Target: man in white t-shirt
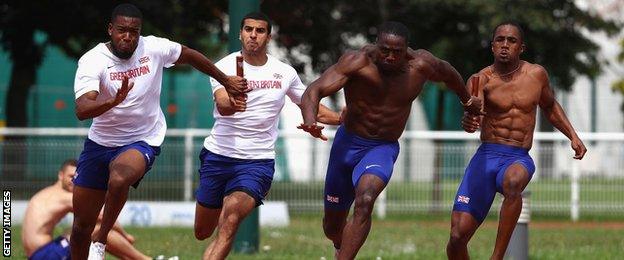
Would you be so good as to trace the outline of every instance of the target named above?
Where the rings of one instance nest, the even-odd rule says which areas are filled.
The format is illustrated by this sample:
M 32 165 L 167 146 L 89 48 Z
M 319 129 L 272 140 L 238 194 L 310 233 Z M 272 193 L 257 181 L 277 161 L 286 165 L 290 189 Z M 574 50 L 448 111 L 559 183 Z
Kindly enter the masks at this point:
M 130 185 L 136 187 L 144 175 L 151 167 L 160 150 L 166 130 L 166 121 L 160 107 L 160 97 L 163 67 L 170 67 L 176 64 L 189 64 L 225 85 L 227 90 L 233 93 L 242 93 L 247 91 L 246 82 L 242 77 L 228 76 L 215 67 L 213 63 L 199 52 L 166 39 L 152 36 L 141 37 L 142 14 L 135 6 L 128 4 L 120 4 L 113 10 L 108 30 L 112 41 L 99 44 L 81 57 L 79 61 L 75 79 L 76 114 L 79 120 L 94 118 L 84 145 L 84 149 L 79 158 L 73 194 L 74 213 L 75 217 L 72 230 L 71 249 L 73 259 L 87 259 L 87 251 L 90 259 L 103 259 L 107 235 L 115 222 L 127 199 Z M 88 251 L 91 235 L 99 213 L 104 204 L 101 229 L 93 235 L 93 243 Z
M 274 173 L 275 143 L 278 136 L 278 125 L 279 115 L 287 96 L 296 104 L 300 103 L 305 88 L 294 68 L 267 54 L 267 45 L 271 38 L 271 24 L 267 16 L 261 13 L 253 12 L 246 15 L 241 22 L 240 39 L 242 43 L 242 51 L 230 54 L 216 63 L 217 67 L 229 75 L 236 75 L 236 56 L 243 56 L 243 71 L 251 91 L 244 95 L 230 95 L 224 90 L 222 85 L 215 80 L 211 80 L 216 106 L 214 112 L 215 122 L 210 136 L 206 138 L 200 155 L 201 165 L 199 171 L 201 181 L 196 194 L 195 237 L 201 241 L 211 236 L 218 224 L 218 234 L 203 254 L 204 259 L 224 259 L 230 252 L 235 234 L 242 220 L 256 207 L 261 205 L 270 188 Z M 338 114 L 322 106 L 318 118 L 319 122 L 336 125 L 340 122 Z

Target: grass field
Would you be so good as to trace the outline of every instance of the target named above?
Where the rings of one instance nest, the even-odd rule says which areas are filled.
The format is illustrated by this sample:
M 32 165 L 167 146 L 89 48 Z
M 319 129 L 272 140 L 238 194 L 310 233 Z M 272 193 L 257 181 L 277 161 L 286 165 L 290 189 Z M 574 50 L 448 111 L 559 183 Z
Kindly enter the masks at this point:
M 572 223 L 565 220 L 534 220 L 529 226 L 529 254 L 531 259 L 623 259 L 624 239 L 624 222 L 588 222 Z M 358 259 L 445 259 L 445 248 L 449 230 L 448 217 L 441 218 L 392 216 L 384 220 L 374 220 L 371 234 L 358 255 Z M 228 259 L 318 259 L 333 259 L 333 250 L 330 241 L 325 239 L 321 229 L 321 216 L 305 216 L 291 217 L 291 225 L 286 228 L 265 228 L 261 229 L 260 252 L 252 255 L 231 254 Z M 199 259 L 208 241 L 195 241 L 192 228 L 173 227 L 169 228 L 140 228 L 128 227 L 127 230 L 137 238 L 136 247 L 149 255 L 177 255 L 182 259 Z M 496 232 L 496 219 L 486 221 L 468 246 L 473 259 L 487 259 L 492 251 Z M 24 259 L 19 232 L 20 227 L 13 227 L 13 258 Z

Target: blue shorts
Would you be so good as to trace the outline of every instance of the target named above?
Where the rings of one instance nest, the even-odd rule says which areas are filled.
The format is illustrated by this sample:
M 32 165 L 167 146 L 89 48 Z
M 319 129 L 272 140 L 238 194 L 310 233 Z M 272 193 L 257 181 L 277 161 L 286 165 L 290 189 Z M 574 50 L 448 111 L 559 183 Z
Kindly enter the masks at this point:
M 160 148 L 151 146 L 142 141 L 119 147 L 108 147 L 102 146 L 87 138 L 84 143 L 84 148 L 78 159 L 78 163 L 75 177 L 73 182 L 77 186 L 87 188 L 102 190 L 107 190 L 109 177 L 109 164 L 120 154 L 130 149 L 138 150 L 143 155 L 146 164 L 145 169 L 146 174 L 150 170 L 156 158 L 160 153 Z M 137 188 L 142 178 L 132 185 L 135 188 Z
M 36 250 L 28 259 L 31 260 L 61 260 L 70 259 L 71 254 L 70 249 L 69 242 L 64 236 L 60 236 Z
M 462 181 L 457 192 L 454 203 L 453 211 L 461 211 L 469 213 L 480 223 L 484 220 L 488 213 L 493 202 L 496 192 L 503 193 L 503 183 L 506 170 L 513 164 L 521 164 L 527 171 L 531 179 L 535 170 L 535 165 L 528 153 L 528 149 L 507 145 L 488 143 L 483 143 L 478 149 L 467 167 Z
M 261 205 L 271 186 L 274 174 L 274 165 L 275 163 L 273 159 L 240 159 L 228 157 L 216 154 L 204 148 L 200 153 L 201 166 L 199 170 L 200 180 L 199 186 L 196 192 L 196 198 L 198 203 L 204 207 L 216 209 L 222 208 L 224 197 L 236 191 L 241 191 L 246 193 L 255 199 L 257 206 Z
M 341 125 L 338 129 L 335 136 L 331 150 L 325 182 L 324 203 L 326 209 L 341 210 L 348 210 L 353 202 L 355 193 L 355 189 L 362 175 L 367 174 L 372 174 L 379 177 L 387 184 L 391 177 L 393 171 L 393 167 L 399 153 L 399 145 L 398 141 L 384 141 L 367 139 L 348 132 L 345 126 Z

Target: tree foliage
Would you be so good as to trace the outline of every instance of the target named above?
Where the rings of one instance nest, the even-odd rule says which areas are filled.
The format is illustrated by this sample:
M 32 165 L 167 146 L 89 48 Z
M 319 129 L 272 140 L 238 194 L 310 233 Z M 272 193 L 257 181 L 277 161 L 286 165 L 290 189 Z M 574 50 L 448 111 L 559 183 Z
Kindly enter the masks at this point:
M 26 101 L 30 87 L 36 82 L 35 75 L 43 57 L 43 51 L 47 45 L 55 45 L 70 56 L 77 58 L 99 42 L 109 41 L 106 31 L 112 9 L 123 1 L 92 1 L 66 0 L 50 1 L 40 0 L 38 1 L 10 1 L 0 5 L 0 44 L 9 54 L 13 64 L 7 97 L 7 125 L 19 127 L 27 126 L 26 109 Z M 214 53 L 227 38 L 223 30 L 223 14 L 227 9 L 227 0 L 209 1 L 192 0 L 186 1 L 144 1 L 133 1 L 143 12 L 143 35 L 152 34 L 170 38 L 208 53 Z M 42 42 L 35 42 L 35 32 L 44 32 L 47 38 Z M 217 34 L 217 38 L 207 36 Z
M 505 0 L 344 0 L 309 1 L 265 0 L 262 5 L 263 11 L 269 14 L 279 27 L 278 43 L 284 46 L 293 52 L 304 52 L 312 56 L 314 69 L 321 70 L 334 63 L 344 50 L 351 48 L 349 41 L 358 35 L 367 38 L 371 43 L 376 35 L 375 26 L 385 20 L 397 20 L 407 25 L 411 32 L 411 47 L 428 49 L 438 56 L 450 62 L 465 78 L 492 63 L 490 43 L 493 26 L 501 22 L 511 20 L 517 21 L 524 28 L 527 50 L 523 55 L 523 59 L 543 65 L 549 72 L 552 80 L 557 87 L 568 90 L 578 75 L 595 76 L 599 73 L 602 63 L 595 58 L 599 47 L 580 32 L 584 30 L 605 32 L 609 34 L 616 33 L 619 29 L 615 23 L 603 19 L 592 13 L 579 9 L 572 0 L 551 0 L 527 1 Z
M 624 95 L 624 76 L 612 84 L 612 87 L 613 91 L 621 94 Z M 620 42 L 621 50 L 620 54 L 618 55 L 617 59 L 620 63 L 624 63 L 624 40 L 623 38 Z M 624 104 L 622 104 L 621 108 L 624 112 Z

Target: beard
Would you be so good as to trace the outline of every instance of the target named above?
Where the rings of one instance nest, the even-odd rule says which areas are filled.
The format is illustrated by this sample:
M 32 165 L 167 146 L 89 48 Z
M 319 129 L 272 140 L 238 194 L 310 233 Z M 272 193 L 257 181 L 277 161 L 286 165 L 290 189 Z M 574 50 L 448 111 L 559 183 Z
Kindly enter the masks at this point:
M 126 52 L 120 51 L 116 46 L 114 42 L 112 41 L 111 40 L 110 44 L 113 54 L 119 58 L 124 59 L 129 59 L 133 54 L 135 48 L 136 50 L 136 46 L 132 51 Z

